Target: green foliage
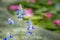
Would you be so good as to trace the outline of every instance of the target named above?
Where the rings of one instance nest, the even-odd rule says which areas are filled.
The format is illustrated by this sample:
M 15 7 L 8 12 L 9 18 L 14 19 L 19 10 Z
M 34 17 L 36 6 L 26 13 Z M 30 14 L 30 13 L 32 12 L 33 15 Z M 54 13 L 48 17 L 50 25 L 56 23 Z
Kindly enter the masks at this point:
M 27 2 L 23 0 L 23 1 L 18 4 L 23 4 L 21 5 L 25 8 L 32 8 L 33 10 L 34 15 L 35 16 L 31 17 L 33 21 L 34 24 L 47 29 L 53 31 L 51 30 L 55 31 L 58 30 L 59 32 L 59 28 L 53 24 L 53 21 L 56 19 L 60 19 L 60 16 L 58 16 L 60 13 L 60 5 L 56 5 L 57 3 L 60 4 L 60 1 L 58 0 L 52 0 L 53 4 L 51 5 L 48 4 L 48 0 L 36 0 L 36 2 L 35 3 Z M 52 17 L 49 21 L 46 20 L 44 16 L 46 12 L 51 12 L 53 16 Z M 25 19 L 27 19 L 26 16 Z M 12 12 L 15 13 L 17 12 Z M 56 7 L 55 8 L 55 6 L 56 6 Z
M 33 9 L 34 11 L 34 15 L 36 15 L 32 17 L 32 20 L 36 20 L 32 22 L 34 23 L 34 24 L 47 29 L 53 31 L 54 31 L 58 30 L 59 32 L 59 28 L 53 24 L 53 22 L 55 19 L 59 19 L 60 19 L 60 18 L 59 18 L 60 16 L 58 17 L 58 12 L 60 12 L 60 8 L 59 7 L 57 11 L 55 7 L 55 6 L 58 1 L 59 4 L 60 1 L 58 0 L 53 0 L 53 5 L 48 5 L 48 0 L 36 0 L 36 3 L 26 3 L 25 1 L 24 5 L 26 5 L 23 7 L 29 8 L 29 7 Z M 51 20 L 47 21 L 48 20 L 45 20 L 44 16 L 45 12 L 49 12 L 48 11 L 52 13 L 53 14 L 53 18 L 52 16 Z M 58 6 L 59 6 L 59 5 L 58 4 Z M 43 19 L 40 19 L 41 18 Z M 42 20 L 42 21 L 41 22 L 41 20 Z

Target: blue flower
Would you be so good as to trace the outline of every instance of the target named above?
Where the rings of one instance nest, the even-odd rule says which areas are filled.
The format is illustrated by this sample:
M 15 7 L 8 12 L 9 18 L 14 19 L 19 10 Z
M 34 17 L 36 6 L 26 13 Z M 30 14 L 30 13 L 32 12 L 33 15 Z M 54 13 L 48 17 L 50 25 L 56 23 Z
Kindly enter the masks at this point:
M 28 27 L 27 30 L 30 30 L 30 27 Z
M 17 13 L 18 16 L 20 13 Z
M 35 29 L 33 25 L 32 28 L 33 29 Z
M 3 40 L 7 40 L 6 36 L 4 39 L 3 37 Z
M 22 10 L 18 10 L 16 12 L 18 13 Z
M 18 16 L 18 19 L 22 18 L 23 19 L 25 17 Z
M 33 33 L 29 31 L 28 30 L 28 34 L 31 35 Z
M 10 38 L 12 38 L 14 37 L 10 35 Z
M 25 14 L 22 14 L 23 17 Z
M 13 23 L 11 22 L 7 22 L 11 25 Z
M 10 17 L 8 20 L 8 24 L 15 24 L 15 23 Z
M 21 10 L 17 10 L 16 13 L 17 11 L 17 15 L 19 15 Z
M 3 38 L 3 40 L 7 40 L 15 38 L 14 37 L 10 35 L 11 36 Z

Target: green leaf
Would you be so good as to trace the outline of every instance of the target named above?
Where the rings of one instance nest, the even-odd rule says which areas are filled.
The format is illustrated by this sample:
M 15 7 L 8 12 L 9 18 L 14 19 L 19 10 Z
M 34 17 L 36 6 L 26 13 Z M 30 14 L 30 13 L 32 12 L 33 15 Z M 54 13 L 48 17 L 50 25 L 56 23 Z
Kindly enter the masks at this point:
M 48 8 L 44 7 L 40 9 L 43 11 L 48 11 Z
M 30 18 L 33 20 L 39 19 L 43 19 L 43 17 L 39 16 L 35 16 Z
M 53 14 L 57 14 L 57 11 L 55 10 L 51 10 L 49 11 Z

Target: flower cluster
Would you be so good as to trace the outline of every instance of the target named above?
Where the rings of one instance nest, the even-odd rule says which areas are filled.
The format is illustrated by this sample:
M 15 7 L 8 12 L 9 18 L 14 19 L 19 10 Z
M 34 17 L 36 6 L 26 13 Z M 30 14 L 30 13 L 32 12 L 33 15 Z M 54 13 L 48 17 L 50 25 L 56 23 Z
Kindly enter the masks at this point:
M 8 24 L 12 24 L 11 25 L 16 23 L 10 18 L 8 20 Z
M 23 20 L 25 14 L 23 9 L 20 3 L 19 8 L 16 12 L 17 12 L 17 16 L 18 20 Z
M 11 8 L 15 9 L 15 8 L 19 10 L 15 11 L 18 13 L 16 14 L 19 21 L 22 20 L 23 20 L 25 14 L 23 9 L 20 3 L 19 7 L 17 6 L 11 6 Z M 15 24 L 15 23 L 10 17 L 8 20 L 8 24 Z
M 15 11 L 17 12 L 16 15 L 19 21 L 22 20 L 23 20 L 23 19 L 25 15 L 29 17 L 31 16 L 32 10 L 33 9 L 28 8 L 30 9 L 24 10 L 23 11 L 22 5 L 21 7 L 21 3 L 18 8 L 19 9 Z M 31 30 L 34 29 L 35 29 L 33 25 L 32 26 L 32 22 L 30 18 L 26 23 L 27 27 L 28 33 L 30 36 L 32 34 Z M 14 22 L 10 17 L 8 20 L 9 25 L 10 24 L 14 24 Z M 8 37 L 11 38 L 11 37 L 12 36 Z M 5 39 L 6 39 L 6 38 L 5 37 Z
M 6 35 L 4 39 L 3 37 L 3 40 L 16 40 L 16 38 L 11 35 L 10 34 L 8 31 Z
M 35 29 L 33 25 L 32 24 L 31 19 L 28 19 L 30 20 L 26 22 L 27 26 L 28 34 L 31 35 L 33 33 L 29 30 Z

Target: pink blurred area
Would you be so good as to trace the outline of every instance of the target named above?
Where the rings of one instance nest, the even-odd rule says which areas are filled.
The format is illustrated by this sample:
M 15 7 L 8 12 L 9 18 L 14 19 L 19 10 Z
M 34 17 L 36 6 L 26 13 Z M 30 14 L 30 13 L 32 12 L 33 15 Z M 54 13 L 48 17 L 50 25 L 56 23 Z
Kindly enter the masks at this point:
M 9 8 L 11 10 L 16 10 L 20 7 L 17 5 L 10 5 Z
M 33 10 L 30 8 L 26 9 L 25 10 L 25 15 L 26 17 L 30 17 L 34 14 L 32 14 Z
M 52 14 L 50 12 L 46 12 L 45 15 L 46 20 L 47 19 L 51 19 L 52 18 Z
M 60 27 L 60 20 L 54 20 L 54 24 Z

